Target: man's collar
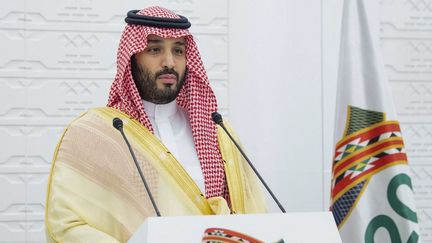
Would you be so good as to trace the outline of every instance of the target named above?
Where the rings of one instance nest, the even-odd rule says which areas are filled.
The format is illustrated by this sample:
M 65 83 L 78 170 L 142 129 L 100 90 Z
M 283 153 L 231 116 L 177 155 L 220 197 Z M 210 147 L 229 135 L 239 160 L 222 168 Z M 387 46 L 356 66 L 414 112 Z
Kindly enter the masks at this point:
M 155 119 L 167 119 L 177 113 L 178 107 L 175 99 L 169 103 L 165 104 L 157 104 L 147 101 L 143 100 L 144 109 L 147 115 L 152 118 Z

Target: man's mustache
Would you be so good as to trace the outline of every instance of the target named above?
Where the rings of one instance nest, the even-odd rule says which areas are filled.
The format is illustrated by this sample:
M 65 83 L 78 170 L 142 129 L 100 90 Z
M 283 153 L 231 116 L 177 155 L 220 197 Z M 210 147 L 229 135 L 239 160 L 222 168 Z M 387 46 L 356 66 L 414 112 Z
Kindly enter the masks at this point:
M 175 75 L 177 80 L 179 80 L 179 74 L 173 69 L 164 69 L 162 70 L 157 72 L 155 76 L 157 78 L 161 75 L 167 74 L 171 74 Z

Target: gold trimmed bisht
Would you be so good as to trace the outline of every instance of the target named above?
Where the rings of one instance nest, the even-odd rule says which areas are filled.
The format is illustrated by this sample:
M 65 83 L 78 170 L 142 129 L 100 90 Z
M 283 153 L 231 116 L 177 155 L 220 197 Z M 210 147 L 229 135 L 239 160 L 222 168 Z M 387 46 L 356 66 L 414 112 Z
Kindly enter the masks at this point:
M 231 211 L 222 197 L 206 198 L 190 176 L 164 145 L 147 129 L 137 121 L 123 113 L 112 108 L 96 108 L 85 113 L 71 123 L 64 131 L 55 151 L 48 183 L 45 218 L 47 237 L 47 242 L 101 242 L 105 243 L 126 242 L 147 217 L 155 216 L 155 213 L 127 147 L 121 135 L 112 125 L 112 119 L 117 116 L 123 120 L 125 133 L 129 140 L 160 211 L 163 216 L 188 215 L 207 215 L 237 213 L 266 213 L 266 208 L 262 188 L 252 171 L 222 129 L 218 130 L 219 147 L 224 161 L 228 187 L 230 192 Z

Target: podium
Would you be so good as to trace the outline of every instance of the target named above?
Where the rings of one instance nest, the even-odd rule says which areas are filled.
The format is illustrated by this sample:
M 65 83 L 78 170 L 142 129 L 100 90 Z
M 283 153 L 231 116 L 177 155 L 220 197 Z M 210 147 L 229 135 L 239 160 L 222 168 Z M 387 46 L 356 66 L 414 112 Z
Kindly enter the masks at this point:
M 150 243 L 173 242 L 201 242 L 207 228 L 223 228 L 242 233 L 265 242 L 277 242 L 282 239 L 286 243 L 292 242 L 297 243 L 342 243 L 339 233 L 332 215 L 330 212 L 308 212 L 308 213 L 264 214 L 232 215 L 192 216 L 164 217 L 153 217 L 146 219 L 127 243 Z

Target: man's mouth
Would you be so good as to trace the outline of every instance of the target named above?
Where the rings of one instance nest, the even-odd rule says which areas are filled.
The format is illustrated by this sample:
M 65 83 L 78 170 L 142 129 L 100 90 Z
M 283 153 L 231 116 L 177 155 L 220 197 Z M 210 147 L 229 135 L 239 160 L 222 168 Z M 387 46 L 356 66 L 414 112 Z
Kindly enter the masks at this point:
M 177 79 L 177 76 L 173 74 L 161 74 L 163 75 L 159 75 L 158 78 L 162 83 L 162 84 L 166 84 L 170 85 L 176 83 Z

